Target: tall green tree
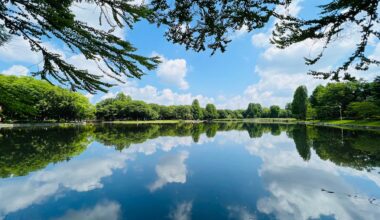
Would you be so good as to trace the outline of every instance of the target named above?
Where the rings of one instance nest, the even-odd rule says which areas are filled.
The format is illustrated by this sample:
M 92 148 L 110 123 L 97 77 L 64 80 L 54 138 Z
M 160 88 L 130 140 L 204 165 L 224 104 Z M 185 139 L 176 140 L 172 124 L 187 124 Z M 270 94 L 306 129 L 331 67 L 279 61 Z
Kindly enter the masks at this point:
M 271 105 L 273 106 L 270 106 L 270 117 L 273 118 L 279 118 L 280 114 L 280 110 L 281 110 L 279 106 L 275 105 Z
M 305 120 L 306 118 L 307 113 L 308 97 L 307 90 L 306 86 L 299 86 L 296 90 L 293 97 L 292 106 L 292 113 L 297 119 L 301 119 Z
M 203 113 L 199 103 L 198 99 L 194 99 L 196 100 L 193 100 L 191 108 L 192 114 L 194 120 L 199 120 L 203 118 Z
M 214 104 L 207 104 L 205 110 L 205 116 L 204 114 L 205 119 L 210 120 L 219 118 L 218 117 L 218 113 Z
M 262 115 L 262 108 L 260 104 L 256 103 L 249 103 L 249 104 L 245 112 L 244 113 L 244 117 L 247 118 L 260 118 Z

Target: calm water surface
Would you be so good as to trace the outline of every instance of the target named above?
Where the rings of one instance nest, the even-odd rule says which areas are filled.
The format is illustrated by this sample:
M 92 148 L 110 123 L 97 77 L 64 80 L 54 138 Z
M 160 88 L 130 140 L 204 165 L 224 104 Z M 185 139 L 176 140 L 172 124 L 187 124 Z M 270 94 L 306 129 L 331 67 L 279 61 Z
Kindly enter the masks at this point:
M 300 219 L 380 219 L 380 132 L 360 131 L 318 127 L 232 123 L 213 124 L 143 125 L 108 125 L 56 128 L 0 129 L 0 219 L 66 219 L 70 220 L 97 219 Z

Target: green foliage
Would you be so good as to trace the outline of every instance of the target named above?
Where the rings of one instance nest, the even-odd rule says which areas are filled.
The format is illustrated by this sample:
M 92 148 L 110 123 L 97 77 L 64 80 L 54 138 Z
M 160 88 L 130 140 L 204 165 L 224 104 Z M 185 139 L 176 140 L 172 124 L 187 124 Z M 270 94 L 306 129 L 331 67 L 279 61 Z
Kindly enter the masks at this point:
M 126 25 L 132 29 L 133 24 L 141 19 L 147 19 L 151 12 L 145 5 L 133 5 L 128 1 L 119 0 L 111 1 L 101 0 L 97 1 L 81 0 L 77 1 L 71 0 L 53 1 L 49 0 L 31 1 L 16 0 L 12 1 L 2 1 L 0 4 L 1 9 L 0 14 L 1 25 L 0 28 L 0 45 L 11 35 L 22 37 L 29 42 L 30 49 L 41 54 L 43 58 L 43 69 L 32 74 L 48 81 L 52 78 L 56 81 L 71 88 L 73 90 L 86 90 L 93 93 L 99 90 L 104 91 L 112 85 L 101 80 L 103 77 L 84 69 L 79 69 L 73 65 L 65 61 L 62 55 L 47 47 L 42 44 L 41 39 L 48 38 L 52 38 L 58 40 L 68 47 L 74 53 L 81 52 L 85 58 L 93 61 L 95 65 L 102 66 L 101 70 L 108 76 L 121 82 L 123 76 L 140 78 L 143 74 L 142 68 L 149 70 L 154 69 L 159 61 L 157 57 L 150 58 L 135 54 L 136 50 L 131 43 L 120 38 L 113 33 L 113 30 L 107 31 L 94 28 L 84 22 L 77 20 L 72 10 L 73 4 L 79 2 L 86 2 L 92 4 L 100 9 L 99 19 L 100 23 L 105 22 L 114 29 Z
M 165 38 L 174 43 L 185 45 L 186 49 L 192 49 L 198 52 L 209 49 L 214 53 L 218 51 L 224 52 L 231 39 L 231 33 L 245 29 L 249 31 L 264 27 L 273 16 L 277 21 L 271 42 L 281 49 L 310 39 L 323 41 L 325 48 L 339 36 L 349 27 L 361 35 L 360 40 L 351 56 L 334 70 L 329 72 L 311 71 L 312 75 L 335 79 L 354 79 L 347 71 L 351 67 L 360 70 L 367 70 L 372 65 L 380 65 L 380 61 L 367 55 L 369 39 L 380 39 L 380 33 L 377 28 L 379 23 L 378 14 L 378 0 L 328 0 L 318 7 L 322 11 L 316 16 L 310 16 L 306 19 L 297 17 L 288 13 L 288 8 L 292 0 L 275 0 L 253 1 L 242 0 L 226 1 L 219 0 L 209 1 L 154 0 L 145 2 L 145 4 L 133 4 L 131 0 L 116 0 L 112 1 L 102 0 L 95 1 L 85 0 L 67 0 L 57 1 L 43 0 L 35 1 L 10 0 L 0 2 L 0 46 L 5 44 L 13 36 L 21 36 L 28 42 L 31 50 L 40 53 L 43 58 L 43 69 L 32 74 L 43 79 L 62 84 L 74 90 L 86 90 L 92 93 L 105 90 L 112 85 L 103 81 L 101 76 L 84 69 L 79 69 L 75 66 L 65 61 L 62 55 L 49 48 L 44 46 L 41 39 L 53 39 L 60 42 L 74 53 L 79 53 L 99 67 L 104 74 L 118 81 L 122 81 L 126 77 L 141 78 L 144 74 L 144 70 L 153 70 L 159 62 L 159 57 L 146 57 L 136 54 L 137 49 L 128 41 L 120 38 L 114 34 L 114 30 L 126 26 L 132 29 L 135 23 L 142 20 L 166 27 Z M 78 2 L 85 2 L 100 9 L 99 18 L 100 25 L 106 25 L 111 27 L 110 31 L 105 31 L 100 28 L 95 28 L 83 21 L 77 20 L 72 8 Z M 315 57 L 306 58 L 306 64 L 313 65 L 322 57 L 324 50 Z M 282 5 L 286 10 L 275 10 Z
M 305 120 L 306 118 L 308 102 L 308 97 L 307 90 L 306 86 L 299 86 L 296 90 L 293 97 L 292 106 L 292 113 L 297 119 L 301 119 Z
M 373 102 L 366 101 L 362 102 L 353 102 L 349 104 L 347 110 L 347 114 L 355 118 L 360 119 L 377 118 L 375 117 L 380 118 L 380 106 L 377 105 Z
M 207 104 L 206 107 L 205 111 L 204 118 L 208 120 L 217 119 L 218 117 L 218 113 L 216 109 L 215 105 L 211 104 Z
M 128 97 L 121 93 L 120 93 L 114 98 L 109 98 L 97 103 L 96 108 L 96 114 L 98 119 L 107 120 L 153 120 L 159 118 L 159 113 L 153 109 L 153 107 L 146 103 L 142 101 L 138 101 L 132 100 L 128 95 Z
M 52 85 L 46 82 L 34 79 L 30 77 L 21 77 L 0 75 L 0 105 L 3 109 L 3 115 L 6 120 L 15 120 L 40 121 L 47 120 L 70 121 L 89 119 L 94 118 L 94 110 L 95 110 L 86 97 L 78 93 L 72 92 Z
M 278 118 L 280 115 L 280 107 L 276 105 L 272 105 L 271 107 L 270 105 L 270 117 L 273 118 Z
M 192 110 L 192 116 L 194 120 L 199 120 L 203 118 L 203 113 L 198 100 L 196 98 L 192 103 L 192 104 L 191 108 L 192 106 L 191 112 Z
M 344 117 L 356 117 L 360 118 L 365 115 L 360 116 L 360 112 L 354 111 L 356 106 L 356 110 L 360 111 L 360 109 L 369 113 L 366 109 L 367 104 L 365 103 L 363 105 L 357 104 L 352 105 L 350 103 L 359 102 L 373 102 L 369 100 L 376 100 L 373 90 L 375 82 L 371 83 L 367 83 L 362 81 L 354 81 L 356 82 L 351 82 L 329 83 L 325 86 L 318 86 L 313 92 L 310 98 L 311 107 L 315 110 L 315 114 L 316 118 L 321 119 L 333 119 L 340 118 L 340 113 Z M 376 105 L 370 105 L 374 107 Z M 375 114 L 375 111 L 372 113 Z M 348 109 L 350 105 L 350 109 Z
M 230 40 L 228 35 L 233 31 L 237 31 L 245 27 L 250 31 L 257 28 L 262 28 L 268 21 L 277 5 L 283 2 L 279 0 L 265 1 L 248 1 L 244 0 L 226 1 L 217 0 L 215 1 L 185 1 L 177 0 L 173 2 L 165 0 L 152 0 L 149 7 L 155 12 L 153 15 L 156 23 L 170 26 L 166 34 L 169 41 L 180 44 L 184 44 L 187 49 L 193 49 L 198 52 L 209 48 L 214 52 L 218 50 L 224 52 Z
M 285 48 L 295 44 L 309 40 L 319 40 L 324 44 L 323 48 L 327 48 L 334 40 L 354 30 L 360 35 L 359 41 L 356 46 L 356 48 L 350 56 L 340 65 L 335 69 L 328 72 L 316 71 L 310 71 L 310 74 L 326 79 L 330 78 L 337 81 L 340 79 L 352 80 L 354 78 L 347 72 L 351 66 L 360 71 L 366 71 L 372 65 L 379 65 L 380 61 L 371 57 L 366 53 L 369 49 L 371 39 L 380 39 L 380 30 L 377 28 L 380 23 L 378 16 L 379 12 L 378 8 L 379 4 L 379 0 L 329 0 L 322 3 L 319 7 L 322 11 L 316 16 L 312 16 L 305 19 L 293 16 L 289 13 L 276 15 L 280 21 L 276 24 L 271 41 L 279 48 Z M 312 65 L 318 62 L 323 56 L 325 50 L 321 50 L 321 52 L 314 57 L 304 59 L 307 65 Z
M 248 107 L 244 113 L 244 117 L 247 118 L 260 118 L 262 115 L 262 108 L 260 104 L 256 103 L 249 103 Z

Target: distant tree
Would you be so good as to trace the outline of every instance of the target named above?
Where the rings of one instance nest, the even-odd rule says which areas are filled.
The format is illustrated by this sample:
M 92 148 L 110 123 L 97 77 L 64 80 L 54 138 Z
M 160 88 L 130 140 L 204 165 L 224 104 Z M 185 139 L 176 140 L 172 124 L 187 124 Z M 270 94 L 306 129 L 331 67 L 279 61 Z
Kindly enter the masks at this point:
M 215 105 L 211 104 L 207 104 L 205 110 L 205 116 L 204 114 L 205 119 L 210 120 L 219 118 L 218 117 L 218 113 L 216 109 Z
M 285 111 L 286 111 L 288 116 L 286 117 L 292 117 L 292 103 L 286 103 L 285 107 Z
M 192 108 L 191 106 L 175 106 L 175 110 L 173 111 L 175 111 L 176 119 L 188 120 L 192 120 L 193 119 Z
M 273 118 L 278 118 L 280 113 L 280 107 L 276 105 L 272 105 L 271 107 L 270 105 L 270 117 Z
M 377 76 L 371 85 L 371 93 L 376 103 L 378 103 L 379 106 L 380 104 L 380 76 Z
M 244 113 L 244 117 L 247 118 L 260 118 L 262 114 L 262 108 L 260 104 L 256 103 L 249 103 L 249 104 L 245 112 Z
M 218 118 L 223 119 L 229 118 L 229 115 L 227 111 L 225 110 L 217 110 L 218 116 Z
M 353 102 L 349 104 L 347 110 L 347 114 L 355 118 L 361 119 L 372 118 L 380 117 L 380 107 L 373 102 L 365 101 L 363 102 Z
M 194 120 L 199 120 L 203 118 L 203 113 L 199 103 L 198 99 L 195 99 L 192 103 L 191 109 L 192 113 L 192 116 Z
M 127 96 L 123 93 L 121 92 L 117 94 L 115 99 L 117 100 L 124 101 L 130 101 L 133 99 L 129 96 Z
M 271 112 L 269 108 L 264 107 L 262 113 L 262 117 L 265 118 L 270 118 L 271 116 Z
M 301 119 L 305 120 L 306 118 L 307 109 L 308 97 L 307 90 L 306 86 L 299 86 L 296 90 L 293 97 L 292 106 L 292 113 L 297 119 Z

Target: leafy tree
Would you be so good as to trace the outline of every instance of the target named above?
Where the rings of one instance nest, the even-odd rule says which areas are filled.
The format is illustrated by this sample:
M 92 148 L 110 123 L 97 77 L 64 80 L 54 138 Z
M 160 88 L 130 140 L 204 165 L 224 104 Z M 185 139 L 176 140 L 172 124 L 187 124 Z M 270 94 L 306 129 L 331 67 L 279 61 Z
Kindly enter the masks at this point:
M 270 117 L 273 118 L 278 118 L 280 113 L 280 107 L 276 105 L 272 105 L 271 107 L 270 105 Z
M 350 115 L 356 118 L 362 119 L 371 118 L 376 118 L 376 116 L 380 118 L 380 107 L 373 102 L 363 101 L 365 102 L 353 102 L 348 105 L 347 112 Z
M 3 109 L 3 115 L 6 120 L 24 120 L 29 121 L 40 120 L 38 121 L 47 120 L 64 120 L 69 121 L 89 119 L 93 118 L 95 110 L 86 97 L 81 94 L 69 91 L 52 85 L 46 82 L 29 77 L 21 77 L 0 75 L 0 105 Z
M 360 102 L 365 101 L 370 98 L 371 93 L 371 87 L 368 83 L 360 81 L 350 82 L 329 83 L 325 86 L 319 86 L 314 90 L 310 99 L 311 106 L 315 109 L 315 111 L 317 118 L 322 119 L 339 118 L 342 112 L 342 116 L 346 116 L 348 106 L 353 102 Z
M 249 104 L 246 111 L 244 113 L 244 117 L 247 118 L 260 118 L 262 114 L 262 108 L 260 104 L 256 103 L 249 103 Z
M 191 120 L 193 119 L 192 108 L 191 106 L 176 106 L 175 109 L 176 118 L 179 119 L 187 120 Z
M 205 113 L 204 115 L 205 119 L 210 120 L 219 118 L 218 117 L 218 113 L 216 109 L 215 105 L 211 104 L 207 104 L 206 106 Z
M 308 97 L 307 90 L 306 86 L 299 86 L 296 90 L 293 97 L 292 106 L 292 114 L 296 116 L 297 119 L 301 119 L 305 120 L 306 118 L 307 109 Z
M 264 118 L 270 118 L 271 116 L 271 112 L 269 108 L 264 107 L 263 109 L 262 116 Z
M 193 119 L 198 120 L 202 119 L 203 117 L 203 113 L 198 100 L 196 98 L 192 103 L 192 104 L 191 108 L 192 106 L 191 112 L 192 110 L 192 115 Z
M 218 118 L 222 119 L 226 119 L 230 117 L 230 114 L 229 116 L 228 111 L 224 110 L 217 110 L 218 116 Z
M 377 102 L 380 106 L 380 76 L 377 76 L 371 85 L 371 93 L 376 103 Z

